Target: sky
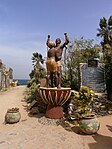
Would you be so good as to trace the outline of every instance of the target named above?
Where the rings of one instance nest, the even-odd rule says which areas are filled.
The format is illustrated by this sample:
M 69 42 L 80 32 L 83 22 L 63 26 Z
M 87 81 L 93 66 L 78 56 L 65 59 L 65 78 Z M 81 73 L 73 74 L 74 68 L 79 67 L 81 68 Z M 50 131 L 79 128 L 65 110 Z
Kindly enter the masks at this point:
M 61 38 L 62 42 L 64 42 L 64 33 L 66 32 L 72 41 L 75 38 L 79 39 L 83 36 L 86 39 L 94 39 L 94 42 L 98 43 L 101 40 L 96 36 L 97 32 L 97 28 L 99 27 L 99 22 L 102 17 L 109 18 L 112 14 L 112 0 L 0 0 L 0 59 L 2 59 L 2 62 L 13 69 L 13 73 L 14 79 L 29 79 L 29 74 L 33 68 L 31 59 L 34 52 L 40 52 L 45 58 L 47 51 L 46 42 L 48 34 L 50 34 L 51 38 L 54 42 L 56 38 Z

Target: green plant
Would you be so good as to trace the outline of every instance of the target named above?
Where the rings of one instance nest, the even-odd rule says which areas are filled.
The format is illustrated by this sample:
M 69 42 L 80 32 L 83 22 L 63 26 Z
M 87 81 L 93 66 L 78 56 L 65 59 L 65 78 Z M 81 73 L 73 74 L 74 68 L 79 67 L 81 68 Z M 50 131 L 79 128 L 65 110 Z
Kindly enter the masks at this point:
M 34 81 L 31 86 L 28 88 L 27 93 L 26 101 L 27 103 L 31 103 L 32 101 L 37 100 L 37 92 L 39 84 L 36 84 Z
M 46 72 L 44 66 L 43 68 L 41 64 L 43 64 L 44 60 L 42 57 L 42 55 L 37 52 L 35 53 L 33 53 L 32 59 L 33 67 L 34 65 L 33 69 L 29 75 L 30 77 L 30 79 L 27 85 L 26 97 L 25 98 L 27 103 L 32 105 L 33 102 L 37 102 L 32 106 L 31 107 L 30 111 L 33 107 L 34 106 L 36 106 L 39 112 L 41 113 L 45 113 L 47 105 L 46 107 L 46 105 L 41 98 L 39 93 L 38 90 L 40 86 L 40 81 L 43 77 L 44 79 L 46 75 Z
M 92 101 L 94 98 L 93 99 L 94 95 L 94 91 L 89 89 L 90 88 L 86 86 L 82 86 L 79 92 L 75 95 L 74 104 L 75 107 L 74 108 L 75 112 L 73 113 L 78 117 L 76 118 L 81 118 L 93 115 L 91 106 L 90 105 Z
M 103 51 L 103 61 L 105 65 L 105 76 L 106 82 L 107 96 L 108 100 L 111 100 L 112 102 L 112 16 L 110 16 L 108 20 L 104 17 L 100 19 L 99 25 L 98 32 L 97 36 L 102 38 L 101 44 Z
M 94 44 L 94 40 L 92 39 L 87 40 L 82 37 L 78 40 L 79 39 L 76 39 L 68 45 L 67 50 L 65 50 L 64 57 L 63 61 L 62 62 L 63 73 L 62 74 L 63 78 L 62 83 L 63 86 L 69 85 L 72 89 L 77 90 L 81 89 L 80 88 L 79 84 L 81 83 L 80 72 L 80 63 L 86 63 L 88 62 L 88 58 L 98 57 L 99 59 L 99 53 L 101 49 L 100 45 Z

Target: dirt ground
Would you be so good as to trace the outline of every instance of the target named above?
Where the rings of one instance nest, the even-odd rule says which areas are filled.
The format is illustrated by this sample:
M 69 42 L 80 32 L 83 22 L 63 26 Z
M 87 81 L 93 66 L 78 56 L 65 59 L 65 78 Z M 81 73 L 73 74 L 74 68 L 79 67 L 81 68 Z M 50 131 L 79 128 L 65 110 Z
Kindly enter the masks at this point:
M 59 125 L 60 126 L 44 125 L 38 122 L 39 116 L 29 116 L 27 112 L 25 107 L 26 103 L 24 101 L 24 93 L 27 87 L 23 86 L 18 86 L 16 87 L 10 88 L 9 90 L 4 92 L 0 92 L 0 102 L 1 100 L 0 109 L 0 149 L 112 149 L 112 116 L 107 116 L 99 118 L 100 124 L 101 125 L 99 130 L 97 134 L 92 135 L 88 135 L 80 134 L 79 128 L 76 126 L 71 126 L 70 128 L 66 128 Z M 15 124 L 6 124 L 4 123 L 5 115 L 7 111 L 8 108 L 12 108 L 17 106 L 20 110 L 21 116 L 21 121 Z

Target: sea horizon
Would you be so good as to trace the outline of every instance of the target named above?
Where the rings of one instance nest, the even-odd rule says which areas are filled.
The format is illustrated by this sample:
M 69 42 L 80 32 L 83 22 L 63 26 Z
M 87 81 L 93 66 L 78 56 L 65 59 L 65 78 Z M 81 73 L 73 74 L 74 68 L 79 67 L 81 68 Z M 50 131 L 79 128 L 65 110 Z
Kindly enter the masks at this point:
M 30 79 L 13 79 L 13 81 L 18 81 L 18 84 L 21 85 L 27 85 L 27 84 Z

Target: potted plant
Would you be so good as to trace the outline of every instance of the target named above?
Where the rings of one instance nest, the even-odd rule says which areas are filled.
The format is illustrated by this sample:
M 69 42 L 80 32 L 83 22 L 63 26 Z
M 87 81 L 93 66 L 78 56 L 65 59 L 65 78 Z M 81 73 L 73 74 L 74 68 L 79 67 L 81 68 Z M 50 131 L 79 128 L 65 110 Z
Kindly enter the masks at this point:
M 95 133 L 99 130 L 100 124 L 95 114 L 94 112 L 93 114 L 91 103 L 93 101 L 95 93 L 93 92 L 95 91 L 88 89 L 90 88 L 86 86 L 82 86 L 79 92 L 75 95 L 74 104 L 74 113 L 76 117 L 78 120 L 79 126 L 82 131 L 87 134 L 91 134 Z

